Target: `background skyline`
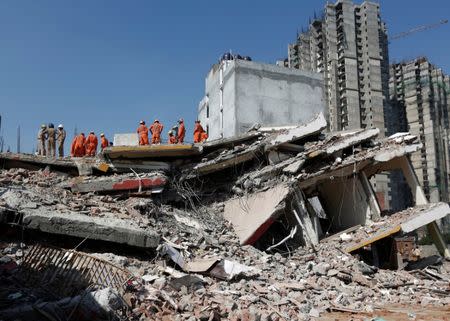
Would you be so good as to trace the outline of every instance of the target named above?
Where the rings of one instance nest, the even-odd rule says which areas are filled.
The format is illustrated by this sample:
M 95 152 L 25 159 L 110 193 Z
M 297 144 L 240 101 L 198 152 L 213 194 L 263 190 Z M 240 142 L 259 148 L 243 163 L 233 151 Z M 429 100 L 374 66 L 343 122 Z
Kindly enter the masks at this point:
M 29 0 L 13 1 L 0 1 L 0 36 L 2 47 L 0 54 L 0 114 L 2 118 L 1 134 L 5 140 L 5 150 L 9 145 L 12 151 L 16 151 L 17 126 L 21 125 L 21 152 L 31 152 L 36 145 L 36 139 L 40 124 L 52 122 L 56 125 L 63 123 L 67 131 L 66 151 L 72 139 L 74 130 L 104 132 L 111 141 L 114 133 L 134 132 L 140 119 L 144 119 L 149 124 L 157 117 L 165 126 L 163 137 L 178 118 L 183 117 L 187 124 L 187 137 L 190 142 L 198 104 L 204 93 L 204 79 L 212 64 L 216 63 L 222 54 L 230 49 L 235 53 L 251 56 L 254 61 L 272 63 L 287 56 L 287 45 L 295 40 L 296 33 L 308 25 L 308 19 L 321 12 L 326 1 L 258 1 L 257 6 L 232 0 L 212 6 L 210 1 L 203 0 L 195 1 L 195 5 L 180 1 L 151 1 L 138 0 L 131 3 L 118 1 L 65 1 L 43 0 L 38 2 Z M 413 1 L 380 1 L 382 19 L 386 22 L 389 36 L 425 24 L 431 24 L 450 17 L 444 15 L 450 10 L 448 1 L 441 0 Z M 425 55 L 446 73 L 450 73 L 449 48 L 450 24 L 415 34 L 391 42 L 389 47 L 390 63 Z

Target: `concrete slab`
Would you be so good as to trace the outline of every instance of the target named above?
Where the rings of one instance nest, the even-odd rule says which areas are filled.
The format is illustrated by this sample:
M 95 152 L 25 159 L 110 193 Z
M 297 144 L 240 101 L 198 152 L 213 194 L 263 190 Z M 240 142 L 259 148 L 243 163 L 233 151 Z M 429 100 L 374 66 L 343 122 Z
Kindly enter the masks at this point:
M 272 224 L 277 217 L 285 207 L 284 201 L 289 193 L 289 187 L 283 184 L 266 191 L 253 194 L 247 197 L 236 198 L 225 202 L 225 206 L 224 215 L 225 219 L 232 223 L 234 229 L 240 240 L 240 245 L 248 244 L 252 244 L 262 236 Z
M 183 145 L 179 144 L 173 144 L 169 145 L 158 145 L 136 146 L 116 146 L 105 148 L 102 153 L 105 156 L 112 159 L 147 159 L 167 157 L 168 158 L 172 157 L 176 158 L 189 157 L 199 155 L 202 153 L 202 146 L 186 144 Z
M 148 190 L 155 190 L 161 192 L 163 187 L 167 184 L 168 179 L 165 175 L 158 173 L 143 175 L 142 173 L 139 178 L 134 175 L 129 175 L 111 176 L 96 178 L 82 178 L 74 179 L 69 185 L 70 190 L 73 192 L 79 192 L 83 193 L 92 192 L 104 192 L 125 191 Z
M 126 244 L 132 246 L 144 248 L 157 248 L 160 238 L 158 234 L 152 229 L 142 229 L 135 223 L 130 220 L 123 220 L 115 218 L 110 218 L 92 217 L 74 212 L 60 213 L 48 210 L 42 207 L 37 209 L 22 209 L 23 216 L 22 224 L 25 229 L 30 229 L 53 234 L 58 234 L 64 236 L 71 236 L 111 242 L 115 243 Z
M 288 143 L 319 133 L 327 127 L 327 123 L 323 113 L 318 113 L 315 118 L 308 122 L 304 124 L 294 128 L 286 130 L 281 133 L 276 134 L 271 136 L 267 138 L 267 144 L 266 149 L 270 149 L 276 146 L 284 143 Z
M 350 135 L 343 135 L 338 138 L 331 146 L 327 147 L 326 152 L 329 155 L 346 148 L 360 144 L 363 142 L 377 137 L 380 132 L 379 128 L 369 129 L 360 131 Z

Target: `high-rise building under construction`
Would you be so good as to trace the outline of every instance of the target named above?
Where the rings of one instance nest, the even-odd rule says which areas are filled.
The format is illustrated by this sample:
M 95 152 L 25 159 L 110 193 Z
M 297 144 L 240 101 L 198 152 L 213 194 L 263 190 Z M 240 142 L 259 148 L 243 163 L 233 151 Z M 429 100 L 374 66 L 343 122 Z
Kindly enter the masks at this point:
M 290 45 L 288 49 L 288 67 L 319 72 L 324 75 L 325 96 L 329 114 L 329 126 L 331 131 L 361 128 L 379 128 L 383 137 L 385 132 L 384 110 L 388 108 L 389 80 L 389 68 L 387 38 L 385 24 L 381 21 L 379 4 L 366 1 L 358 5 L 349 0 L 340 0 L 333 4 L 327 3 L 320 17 L 315 17 L 310 23 L 307 30 L 300 33 L 295 43 Z M 382 208 L 389 208 L 388 188 L 388 179 L 386 175 L 378 175 L 375 183 L 378 199 Z
M 379 4 L 366 1 L 358 6 L 349 0 L 340 0 L 333 4 L 327 4 L 321 16 L 311 21 L 308 30 L 299 34 L 296 43 L 289 45 L 288 62 L 289 67 L 320 72 L 324 74 L 326 98 L 329 109 L 329 125 L 331 131 L 347 129 L 377 127 L 384 133 L 384 109 L 388 103 L 388 90 L 389 68 L 387 39 L 385 26 L 381 19 Z
M 450 128 L 449 124 L 450 94 L 450 77 L 439 68 L 430 63 L 427 58 L 422 57 L 411 61 L 393 64 L 391 65 L 389 86 L 391 103 L 391 109 L 387 111 L 386 123 L 389 134 L 401 131 L 408 131 L 418 137 L 423 145 L 422 149 L 411 156 L 412 165 L 428 199 L 432 202 L 444 201 L 450 202 L 449 177 L 450 170 L 449 143 Z

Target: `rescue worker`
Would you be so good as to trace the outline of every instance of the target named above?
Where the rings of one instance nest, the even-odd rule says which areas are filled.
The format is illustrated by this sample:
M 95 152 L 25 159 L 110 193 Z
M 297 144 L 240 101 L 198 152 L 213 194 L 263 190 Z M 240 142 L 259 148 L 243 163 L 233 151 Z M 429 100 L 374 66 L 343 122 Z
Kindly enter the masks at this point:
M 194 143 L 200 143 L 202 140 L 202 133 L 205 132 L 202 126 L 201 125 L 199 120 L 197 120 L 195 121 L 194 132 Z
M 46 149 L 47 131 L 47 126 L 44 124 L 42 124 L 37 136 L 38 144 L 38 155 L 43 156 L 47 155 L 46 154 Z
M 86 140 L 85 135 L 86 134 L 82 133 L 77 136 L 74 139 L 71 146 L 71 156 L 74 157 L 81 157 L 85 156 L 86 152 Z
M 178 142 L 179 144 L 183 144 L 184 143 L 185 133 L 186 132 L 184 124 L 184 120 L 182 119 L 181 119 L 177 122 L 179 123 L 178 132 L 177 139 L 178 137 Z
M 104 133 L 102 133 L 100 134 L 101 140 L 101 149 L 103 152 L 103 149 L 109 146 L 109 142 L 107 138 L 105 137 Z
M 170 144 L 176 144 L 177 142 L 177 140 L 175 136 L 174 137 L 174 133 L 171 129 L 168 133 L 169 137 L 168 142 Z
M 47 147 L 47 156 L 50 157 L 55 157 L 56 155 L 56 132 L 52 123 L 51 122 L 48 126 L 47 131 L 48 142 Z
M 58 143 L 58 153 L 60 158 L 63 158 L 64 156 L 64 144 L 66 136 L 66 132 L 64 129 L 62 124 L 61 123 L 58 127 L 58 130 L 56 135 L 56 139 Z
M 91 131 L 87 138 L 85 143 L 86 145 L 86 156 L 90 156 L 92 157 L 96 155 L 97 148 L 98 144 L 98 139 L 95 134 L 94 131 Z
M 158 119 L 155 119 L 154 123 L 151 125 L 150 130 L 150 131 L 152 135 L 152 144 L 160 144 L 161 142 L 161 135 L 164 126 L 161 124 L 160 123 Z
M 206 131 L 203 131 L 201 134 L 201 142 L 205 142 L 208 138 L 208 133 L 207 135 Z
M 137 132 L 139 135 L 139 145 L 149 145 L 148 130 L 147 126 L 145 125 L 145 121 L 141 120 L 140 123 L 139 128 L 138 126 Z

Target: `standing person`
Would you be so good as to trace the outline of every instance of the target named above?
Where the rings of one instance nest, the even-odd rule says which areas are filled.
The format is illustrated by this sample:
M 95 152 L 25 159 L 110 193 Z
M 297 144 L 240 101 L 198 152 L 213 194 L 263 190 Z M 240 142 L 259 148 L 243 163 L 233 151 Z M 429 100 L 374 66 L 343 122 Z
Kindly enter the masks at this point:
M 86 155 L 92 157 L 96 155 L 97 148 L 98 144 L 98 139 L 95 134 L 92 130 L 86 139 Z
M 58 143 L 58 153 L 60 158 L 63 158 L 64 156 L 64 144 L 66 136 L 66 132 L 64 129 L 62 124 L 61 123 L 58 127 L 58 130 L 56 135 L 56 139 Z
M 202 140 L 202 133 L 205 132 L 203 128 L 200 123 L 200 120 L 196 120 L 195 122 L 193 138 L 194 138 L 194 143 L 200 143 Z
M 169 144 L 176 144 L 177 142 L 177 140 L 175 136 L 174 137 L 174 133 L 171 129 L 168 133 L 169 136 L 168 141 Z
M 177 122 L 179 123 L 178 132 L 177 139 L 178 137 L 178 142 L 179 144 L 183 144 L 184 142 L 185 134 L 186 130 L 185 129 L 184 121 L 185 120 L 181 119 Z
M 208 133 L 207 135 L 206 131 L 203 131 L 201 134 L 201 140 L 199 141 L 203 142 L 207 142 L 206 141 L 208 138 Z
M 101 151 L 103 151 L 103 149 L 109 146 L 109 142 L 107 138 L 106 138 L 104 133 L 102 133 L 100 134 L 101 140 Z
M 139 128 L 138 126 L 137 132 L 139 135 L 139 145 L 149 145 L 148 130 L 147 126 L 145 125 L 145 121 L 141 120 L 140 123 Z
M 150 131 L 152 135 L 152 144 L 160 144 L 161 142 L 161 132 L 163 131 L 163 127 L 165 127 L 161 124 L 160 123 L 158 119 L 155 119 L 154 123 L 151 125 L 150 130 Z
M 53 123 L 49 123 L 47 130 L 48 143 L 47 148 L 47 156 L 50 157 L 55 157 L 56 155 L 56 131 L 55 131 Z
M 86 147 L 86 140 L 85 135 L 86 134 L 82 133 L 77 136 L 74 139 L 72 143 L 71 150 L 71 156 L 74 157 L 81 157 L 85 156 L 86 152 L 85 145 Z
M 47 131 L 47 126 L 44 124 L 42 124 L 37 136 L 38 144 L 38 155 L 43 156 L 47 155 L 46 154 L 46 149 Z

